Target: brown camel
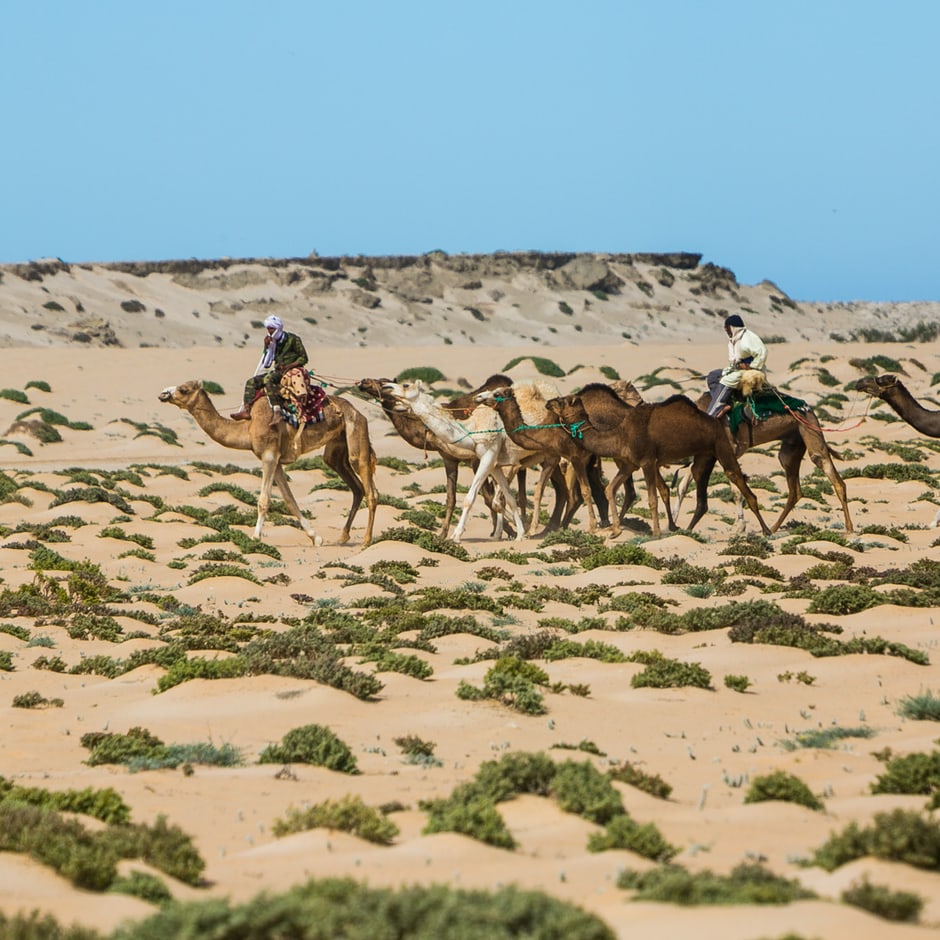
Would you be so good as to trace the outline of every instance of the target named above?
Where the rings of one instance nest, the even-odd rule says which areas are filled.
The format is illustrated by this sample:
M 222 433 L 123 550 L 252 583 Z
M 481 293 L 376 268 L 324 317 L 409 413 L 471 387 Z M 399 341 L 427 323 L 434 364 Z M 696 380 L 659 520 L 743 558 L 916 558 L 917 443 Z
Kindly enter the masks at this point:
M 382 387 L 393 382 L 388 378 L 365 378 L 356 383 L 359 390 L 375 399 L 400 435 L 406 442 L 423 451 L 434 451 L 440 455 L 444 464 L 446 483 L 445 513 L 439 533 L 441 537 L 447 537 L 456 503 L 458 466 L 462 463 L 468 463 L 475 471 L 478 461 L 475 456 L 469 458 L 466 447 L 459 447 L 433 433 L 409 408 Z M 486 389 L 512 383 L 512 378 L 496 373 L 476 389 L 442 404 L 445 408 L 461 418 L 466 417 L 477 407 L 475 396 Z M 498 524 L 493 504 L 494 488 L 490 480 L 484 484 L 481 494 L 493 515 L 494 532 Z M 525 507 L 525 472 L 523 468 L 518 475 L 519 505 Z M 553 479 L 557 494 L 558 482 Z
M 779 529 L 802 495 L 800 480 L 800 468 L 803 457 L 808 454 L 814 465 L 824 472 L 830 482 L 843 510 L 846 532 L 852 533 L 854 529 L 848 508 L 846 487 L 833 461 L 834 454 L 825 439 L 817 417 L 811 408 L 797 415 L 789 413 L 772 415 L 758 422 L 742 422 L 731 437 L 738 458 L 752 447 L 780 441 L 778 460 L 785 473 L 788 494 L 786 504 L 771 528 L 773 533 Z M 712 397 L 705 392 L 696 403 L 701 411 L 706 412 Z M 677 512 L 689 480 L 687 476 L 680 484 Z M 729 433 L 730 429 L 726 422 L 722 422 Z
M 856 389 L 883 400 L 908 424 L 921 434 L 934 438 L 940 438 L 940 411 L 926 409 L 915 399 L 895 374 L 884 374 L 876 377 L 866 377 L 858 380 L 855 384 Z
M 272 409 L 265 396 L 252 405 L 250 421 L 235 421 L 220 415 L 199 380 L 191 380 L 180 385 L 169 387 L 159 394 L 159 400 L 173 404 L 190 413 L 210 438 L 225 447 L 252 451 L 262 462 L 262 485 L 258 500 L 258 513 L 254 536 L 260 538 L 270 503 L 272 487 L 276 483 L 288 507 L 315 545 L 322 545 L 322 539 L 303 515 L 290 489 L 284 465 L 294 461 L 302 454 L 323 447 L 324 462 L 340 476 L 353 493 L 352 505 L 340 537 L 340 544 L 348 541 L 353 520 L 364 496 L 368 507 L 368 520 L 363 540 L 363 546 L 371 544 L 378 497 L 374 482 L 376 458 L 370 441 L 367 420 L 347 401 L 338 397 L 327 397 L 323 408 L 324 420 L 297 431 L 282 421 L 271 428 Z
M 592 452 L 624 461 L 628 470 L 642 469 L 646 480 L 653 535 L 660 536 L 658 496 L 666 488 L 658 467 L 693 458 L 693 473 L 697 486 L 697 506 L 689 527 L 693 528 L 707 509 L 707 482 L 716 461 L 720 462 L 728 478 L 739 488 L 765 534 L 771 534 L 760 513 L 756 498 L 742 473 L 729 438 L 721 425 L 698 410 L 692 401 L 679 394 L 659 403 L 628 406 L 606 385 L 590 384 L 577 395 L 551 400 L 548 406 Z M 608 499 L 620 481 L 616 478 L 608 485 Z M 619 534 L 619 525 L 612 514 L 613 535 Z M 676 528 L 670 517 L 670 529 Z

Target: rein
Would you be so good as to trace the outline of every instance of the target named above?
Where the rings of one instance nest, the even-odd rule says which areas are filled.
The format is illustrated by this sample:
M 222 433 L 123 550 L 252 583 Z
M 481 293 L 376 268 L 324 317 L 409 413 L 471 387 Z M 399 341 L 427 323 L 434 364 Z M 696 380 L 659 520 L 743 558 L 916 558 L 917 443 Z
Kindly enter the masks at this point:
M 784 409 L 794 420 L 808 428 L 815 431 L 817 428 L 786 404 L 776 387 L 772 387 L 772 390 L 780 402 Z M 866 419 L 871 403 L 871 398 L 869 398 L 865 412 L 857 422 L 849 426 L 836 428 L 834 427 L 823 427 L 821 425 L 817 430 L 829 433 L 843 433 L 856 428 L 862 425 Z

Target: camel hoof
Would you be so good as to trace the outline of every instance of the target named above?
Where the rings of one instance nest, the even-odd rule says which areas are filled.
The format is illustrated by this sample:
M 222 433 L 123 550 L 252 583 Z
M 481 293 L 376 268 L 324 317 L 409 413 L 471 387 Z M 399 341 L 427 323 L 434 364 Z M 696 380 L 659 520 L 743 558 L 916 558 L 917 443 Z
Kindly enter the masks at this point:
M 321 547 L 323 544 L 323 537 L 317 534 L 312 537 L 312 542 L 315 547 Z
M 338 544 L 345 544 L 349 541 L 350 537 L 350 532 L 344 529 L 341 534 L 338 540 Z

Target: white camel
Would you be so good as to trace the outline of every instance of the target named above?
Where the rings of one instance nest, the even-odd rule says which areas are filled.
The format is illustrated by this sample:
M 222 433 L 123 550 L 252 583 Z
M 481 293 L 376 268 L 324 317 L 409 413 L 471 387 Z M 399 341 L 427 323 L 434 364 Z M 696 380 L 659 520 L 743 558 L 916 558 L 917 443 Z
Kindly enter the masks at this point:
M 514 468 L 541 461 L 542 455 L 520 448 L 508 437 L 497 413 L 488 407 L 478 407 L 463 421 L 455 419 L 454 415 L 435 403 L 426 385 L 419 380 L 413 383 L 384 383 L 383 390 L 409 407 L 434 434 L 458 448 L 466 450 L 468 457 L 476 456 L 479 464 L 464 500 L 460 519 L 452 537 L 454 541 L 459 541 L 463 535 L 470 512 L 484 481 L 490 475 L 504 495 L 506 505 L 513 518 L 517 541 L 523 537 L 525 530 L 523 518 L 503 468 Z

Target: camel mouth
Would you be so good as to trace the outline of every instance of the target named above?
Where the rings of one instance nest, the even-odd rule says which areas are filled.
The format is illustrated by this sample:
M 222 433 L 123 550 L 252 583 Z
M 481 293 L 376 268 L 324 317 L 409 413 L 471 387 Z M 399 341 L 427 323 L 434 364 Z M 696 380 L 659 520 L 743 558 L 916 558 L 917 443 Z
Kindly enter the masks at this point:
M 170 400 L 176 387 L 168 387 L 160 392 L 158 396 L 158 400 L 162 402 L 166 402 Z

